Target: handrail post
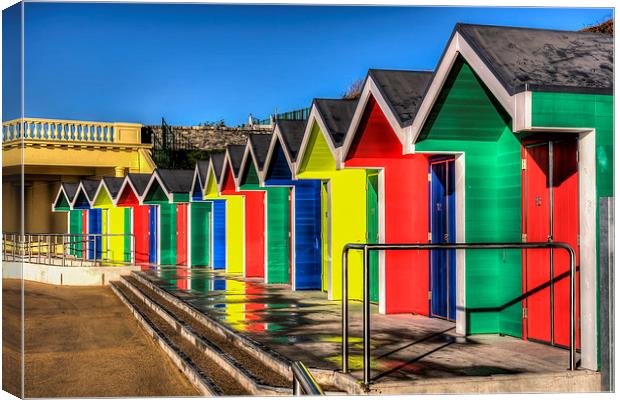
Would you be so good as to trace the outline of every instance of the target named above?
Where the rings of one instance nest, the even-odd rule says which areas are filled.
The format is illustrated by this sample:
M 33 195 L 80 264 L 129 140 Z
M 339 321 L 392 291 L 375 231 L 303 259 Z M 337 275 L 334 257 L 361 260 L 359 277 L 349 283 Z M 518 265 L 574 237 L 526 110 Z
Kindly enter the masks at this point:
M 131 241 L 130 258 L 132 265 L 135 265 L 136 263 L 136 241 L 135 234 L 130 234 L 132 239 Z
M 576 369 L 575 353 L 576 349 L 575 326 L 575 303 L 576 294 L 575 292 L 576 258 L 574 250 L 570 246 L 565 248 L 569 252 L 570 260 L 570 330 L 570 370 L 573 371 Z
M 363 374 L 364 384 L 367 388 L 370 382 L 370 291 L 369 256 L 369 250 L 367 245 L 364 245 L 363 252 L 363 335 L 364 366 Z
M 348 253 L 349 247 L 345 245 L 342 256 L 342 331 L 342 373 L 348 373 Z

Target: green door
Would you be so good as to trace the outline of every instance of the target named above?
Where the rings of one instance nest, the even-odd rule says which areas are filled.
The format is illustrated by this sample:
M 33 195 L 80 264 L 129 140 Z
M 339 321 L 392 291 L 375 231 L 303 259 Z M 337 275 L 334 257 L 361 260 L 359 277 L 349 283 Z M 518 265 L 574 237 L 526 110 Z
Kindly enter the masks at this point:
M 159 218 L 160 236 L 159 244 L 160 248 L 160 265 L 176 265 L 176 234 L 177 236 L 176 227 L 176 204 L 163 203 L 158 205 L 160 212 Z
M 210 226 L 209 226 L 211 210 L 211 202 L 195 202 L 191 204 L 191 260 L 192 266 L 208 266 L 209 261 L 210 239 Z
M 366 237 L 367 243 L 379 243 L 378 202 L 378 173 L 374 172 L 368 174 L 366 195 L 367 199 L 367 232 Z M 372 302 L 378 302 L 378 290 L 379 286 L 378 281 L 379 273 L 378 275 L 379 253 L 376 251 L 370 251 L 369 255 L 370 267 L 370 297 Z
M 132 247 L 135 243 L 131 236 L 131 212 L 132 212 L 130 207 L 126 207 L 124 210 L 124 232 L 126 236 L 124 236 L 124 262 L 131 262 Z
M 83 232 L 82 220 L 83 210 L 69 210 L 70 219 L 70 223 L 69 234 L 82 234 Z M 82 238 L 77 236 L 71 236 L 70 238 L 69 253 L 79 258 L 83 257 L 82 256 Z
M 289 197 L 290 189 L 286 187 L 273 187 L 268 189 L 266 196 L 267 208 L 267 270 L 266 283 L 290 283 L 289 267 L 290 261 L 290 204 Z

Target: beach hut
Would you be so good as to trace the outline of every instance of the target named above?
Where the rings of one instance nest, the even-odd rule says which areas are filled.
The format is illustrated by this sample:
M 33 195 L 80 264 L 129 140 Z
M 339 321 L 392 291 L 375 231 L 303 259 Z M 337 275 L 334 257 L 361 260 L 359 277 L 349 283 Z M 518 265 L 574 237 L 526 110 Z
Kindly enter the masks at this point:
M 84 210 L 86 215 L 86 227 L 85 232 L 89 234 L 93 234 L 93 236 L 88 236 L 84 239 L 87 250 L 87 258 L 91 260 L 101 259 L 104 250 L 101 236 L 102 232 L 102 216 L 101 209 L 93 207 L 95 196 L 101 180 L 87 179 L 81 179 L 71 207 L 73 209 Z
M 188 214 L 189 233 L 188 240 L 188 265 L 192 267 L 197 266 L 213 266 L 210 262 L 210 254 L 212 246 L 211 233 L 213 205 L 211 201 L 205 201 L 203 195 L 206 185 L 209 166 L 209 160 L 198 160 L 196 163 L 193 177 Z
M 597 369 L 600 348 L 598 331 L 598 256 L 600 249 L 597 212 L 600 198 L 613 196 L 612 170 L 613 156 L 613 37 L 604 34 L 458 24 L 444 51 L 432 80 L 406 135 L 406 152 L 440 154 L 453 159 L 455 228 L 456 240 L 470 242 L 520 242 L 557 241 L 570 243 L 578 253 L 578 306 L 576 312 L 582 368 Z M 458 252 L 456 258 L 457 331 L 461 333 L 500 333 L 567 347 L 569 339 L 569 280 L 567 255 L 560 251 L 487 251 Z
M 127 236 L 104 236 L 102 239 L 102 250 L 105 254 L 105 258 L 113 262 L 130 262 L 132 249 L 131 230 L 131 209 L 127 207 L 118 207 L 114 204 L 124 180 L 122 177 L 102 177 L 91 207 L 101 209 L 101 218 L 102 224 L 101 231 L 103 234 L 118 235 L 129 235 Z
M 135 245 L 135 262 L 147 269 L 149 264 L 157 263 L 157 217 L 156 206 L 152 205 L 141 205 L 141 199 L 150 180 L 151 174 L 128 173 L 125 177 L 115 201 L 116 207 L 128 207 L 131 211 L 131 231 L 134 235 Z
M 310 112 L 296 166 L 296 178 L 301 179 L 321 180 L 321 207 L 323 259 L 322 274 L 322 289 L 328 293 L 328 298 L 335 300 L 341 299 L 342 291 L 342 251 L 346 243 L 366 243 L 367 216 L 366 211 L 366 190 L 367 174 L 365 170 L 351 169 L 337 169 L 343 140 L 355 111 L 357 100 L 323 99 L 315 99 Z M 349 267 L 349 295 L 351 299 L 362 299 L 362 255 L 355 251 L 350 254 Z M 373 282 L 378 277 L 372 276 Z
M 260 176 L 263 170 L 272 135 L 268 134 L 249 134 L 247 144 L 241 165 L 240 182 L 239 189 L 245 191 L 264 191 L 264 236 L 265 250 L 264 273 L 265 283 L 290 283 L 291 279 L 291 249 L 290 242 L 291 238 L 290 187 L 286 186 L 279 187 L 275 186 L 267 187 L 261 186 Z
M 239 197 L 243 203 L 244 239 L 244 253 L 245 257 L 243 273 L 243 277 L 255 277 L 264 278 L 265 268 L 265 195 L 264 191 L 257 191 L 243 190 L 240 188 L 241 174 L 241 165 L 246 145 L 227 145 L 226 155 L 223 172 L 222 183 L 220 190 L 222 195 Z
M 383 243 L 417 243 L 454 241 L 446 215 L 453 216 L 448 207 L 428 207 L 431 203 L 436 205 L 438 201 L 450 201 L 452 192 L 438 192 L 437 170 L 451 164 L 443 158 L 429 170 L 429 157 L 424 154 L 403 155 L 405 128 L 413 118 L 432 75 L 428 72 L 391 70 L 370 70 L 366 78 L 356 110 L 344 141 L 341 164 L 345 167 L 366 169 L 368 176 L 366 181 L 368 242 Z M 454 251 L 433 251 L 429 270 L 429 252 L 417 251 L 392 251 L 371 253 L 372 267 L 371 276 L 379 278 L 371 281 L 371 300 L 378 301 L 380 313 L 398 313 L 403 312 L 437 316 L 451 320 L 455 320 Z M 431 195 L 438 198 L 429 204 L 429 172 L 431 172 Z
M 213 248 L 213 264 L 215 269 L 221 269 L 220 265 L 224 264 L 226 273 L 243 274 L 244 270 L 245 256 L 244 225 L 245 227 L 243 197 L 236 195 L 226 195 L 222 192 L 224 172 L 227 168 L 226 153 L 217 153 L 211 155 L 204 197 L 205 199 L 214 201 Z M 225 228 L 218 224 L 225 220 Z M 225 256 L 225 261 L 220 260 L 223 252 Z M 221 205 L 225 206 L 223 211 Z M 222 238 L 222 233 L 226 234 Z
M 193 170 L 172 169 L 156 169 L 153 173 L 142 197 L 142 204 L 157 205 L 157 223 L 158 239 L 157 258 L 160 265 L 187 265 L 188 233 L 188 204 L 194 172 Z
M 79 183 L 62 182 L 52 206 L 52 212 L 67 212 L 67 220 L 68 233 L 72 235 L 79 235 L 86 234 L 87 220 L 87 211 L 81 209 L 75 210 L 71 208 L 78 190 Z M 69 254 L 74 255 L 79 258 L 82 257 L 82 239 L 77 237 L 70 237 Z
M 271 138 L 261 177 L 261 185 L 268 187 L 277 186 L 290 187 L 291 237 L 291 284 L 293 290 L 320 290 L 322 286 L 321 265 L 322 260 L 321 241 L 321 181 L 308 179 L 294 180 L 293 175 L 306 124 L 306 120 L 277 120 Z

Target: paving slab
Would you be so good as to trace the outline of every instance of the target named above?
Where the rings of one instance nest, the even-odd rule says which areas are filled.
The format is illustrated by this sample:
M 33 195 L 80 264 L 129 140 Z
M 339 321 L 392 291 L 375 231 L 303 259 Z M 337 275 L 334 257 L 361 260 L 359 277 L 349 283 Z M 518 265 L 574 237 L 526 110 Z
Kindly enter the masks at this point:
M 128 310 L 108 287 L 67 287 L 24 281 L 24 326 L 25 397 L 125 397 L 148 396 L 196 396 L 197 391 L 144 331 Z M 12 279 L 3 279 L 3 321 L 19 321 L 21 288 L 22 281 Z M 3 377 L 12 381 L 3 383 L 3 387 L 13 393 L 19 393 L 19 382 L 15 382 L 15 375 L 3 369 Z M 21 346 L 13 340 L 3 340 L 3 354 L 19 354 Z M 19 364 L 11 363 L 10 367 L 19 370 Z
M 338 370 L 341 366 L 341 303 L 327 300 L 326 294 L 320 291 L 291 291 L 289 285 L 265 285 L 259 280 L 242 278 L 204 268 L 177 267 L 140 272 L 171 293 L 203 312 L 251 338 L 268 346 L 291 360 L 300 360 L 310 367 Z M 568 365 L 568 350 L 507 336 L 485 335 L 457 336 L 453 322 L 413 314 L 379 315 L 377 307 L 372 305 L 372 353 L 371 370 L 374 384 L 420 381 L 430 378 L 454 378 L 508 376 L 520 374 L 565 373 Z M 350 366 L 355 377 L 361 379 L 362 355 L 361 303 L 353 301 L 350 306 Z

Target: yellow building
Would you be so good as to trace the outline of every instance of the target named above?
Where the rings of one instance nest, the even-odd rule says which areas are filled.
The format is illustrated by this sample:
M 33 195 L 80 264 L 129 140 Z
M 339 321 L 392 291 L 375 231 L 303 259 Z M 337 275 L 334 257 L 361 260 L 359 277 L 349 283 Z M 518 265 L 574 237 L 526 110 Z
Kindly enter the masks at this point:
M 78 182 L 82 178 L 99 178 L 105 176 L 114 176 L 121 177 L 130 172 L 151 173 L 156 166 L 151 158 L 151 144 L 141 142 L 141 124 L 113 122 L 99 122 L 26 118 L 3 122 L 3 232 L 20 232 L 22 203 L 24 207 L 24 231 L 30 233 L 67 232 L 67 219 L 64 213 L 52 213 L 50 207 L 59 189 L 60 182 Z M 23 199 L 22 196 L 22 172 L 23 174 Z

